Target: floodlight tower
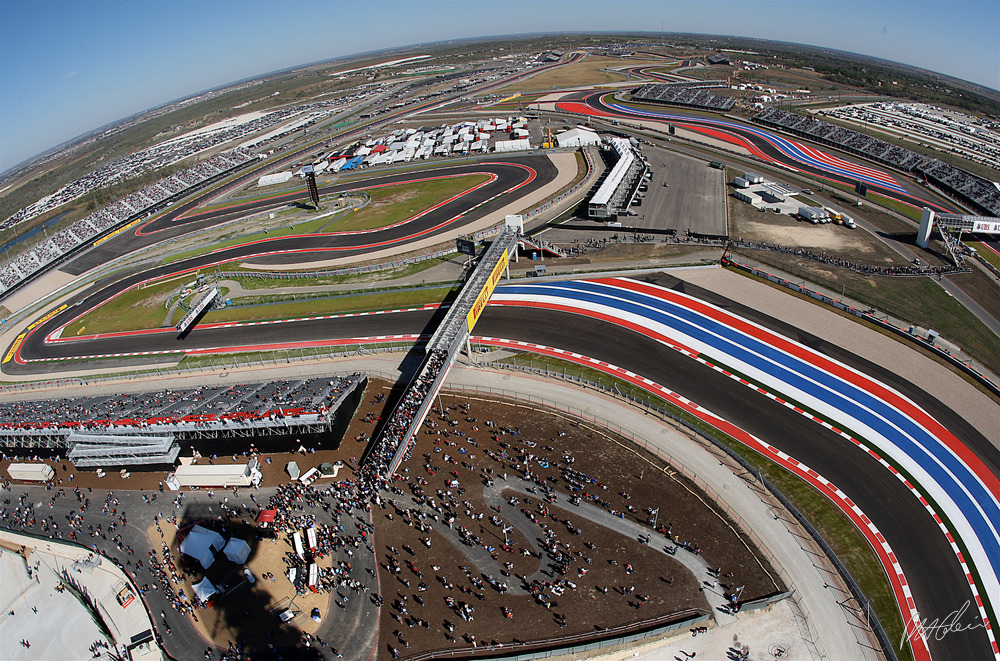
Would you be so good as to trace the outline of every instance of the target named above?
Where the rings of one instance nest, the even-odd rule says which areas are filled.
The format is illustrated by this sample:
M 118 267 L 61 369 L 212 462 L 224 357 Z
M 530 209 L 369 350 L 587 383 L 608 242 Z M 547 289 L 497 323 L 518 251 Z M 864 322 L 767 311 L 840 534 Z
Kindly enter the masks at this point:
M 302 168 L 302 170 L 305 175 L 311 200 L 314 206 L 318 211 L 319 207 L 319 195 L 315 177 L 315 173 L 312 165 L 307 165 Z

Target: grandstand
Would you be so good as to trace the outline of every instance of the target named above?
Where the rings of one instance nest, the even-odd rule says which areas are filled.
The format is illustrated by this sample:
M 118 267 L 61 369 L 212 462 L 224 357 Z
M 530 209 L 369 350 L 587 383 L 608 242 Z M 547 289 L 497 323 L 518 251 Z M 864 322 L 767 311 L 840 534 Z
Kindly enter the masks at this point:
M 339 438 L 345 429 L 367 382 L 366 376 L 357 374 L 347 377 L 323 377 L 176 390 L 161 390 L 157 392 L 0 403 L 0 446 L 38 449 L 67 450 L 70 460 L 80 459 L 83 466 L 131 465 L 149 463 L 170 463 L 177 455 L 177 442 L 210 444 L 223 439 L 256 439 L 269 436 L 282 438 L 294 435 L 327 434 Z
M 1000 191 L 994 183 L 969 173 L 952 165 L 933 159 L 928 159 L 916 167 L 916 171 L 938 186 L 948 191 L 969 205 L 985 211 L 993 216 L 1000 216 Z
M 728 82 L 719 80 L 699 81 L 667 84 L 661 83 L 649 83 L 636 90 L 633 94 L 633 100 L 638 101 L 669 105 L 700 108 L 716 111 L 728 111 L 735 105 L 735 98 L 711 94 L 707 89 L 718 88 L 729 88 Z
M 47 268 L 73 254 L 90 242 L 132 221 L 153 213 L 186 196 L 195 189 L 214 182 L 255 161 L 257 157 L 248 150 L 231 150 L 217 155 L 182 172 L 174 174 L 125 197 L 77 222 L 20 254 L 0 267 L 0 295 L 13 291 Z
M 750 119 L 755 123 L 782 130 L 830 146 L 895 169 L 916 173 L 968 205 L 989 215 L 1000 216 L 1000 190 L 991 182 L 952 165 L 927 157 L 860 132 L 818 120 L 811 116 L 800 115 L 776 108 L 767 108 Z
M 607 175 L 588 204 L 588 215 L 592 218 L 609 218 L 616 215 L 627 208 L 630 200 L 635 191 L 637 181 L 641 175 L 644 166 L 641 159 L 637 158 L 628 139 L 622 138 L 612 138 L 608 141 L 618 156 L 618 160 Z

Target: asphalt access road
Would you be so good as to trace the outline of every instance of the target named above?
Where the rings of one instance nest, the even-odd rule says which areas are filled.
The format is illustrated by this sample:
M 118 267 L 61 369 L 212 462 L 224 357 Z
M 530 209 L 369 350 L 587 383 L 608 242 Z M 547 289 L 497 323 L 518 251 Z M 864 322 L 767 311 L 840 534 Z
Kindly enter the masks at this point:
M 752 131 L 735 126 L 720 127 L 697 116 L 685 116 L 684 120 L 671 120 L 688 124 L 708 126 L 741 136 L 751 142 L 762 151 L 777 162 L 799 171 L 805 176 L 813 176 L 833 180 L 853 187 L 857 179 L 828 171 L 791 159 L 780 151 L 773 145 Z M 896 177 L 898 183 L 910 193 L 905 194 L 868 183 L 868 190 L 886 197 L 913 205 L 918 208 L 929 206 L 941 212 L 961 213 L 955 205 L 944 202 L 911 182 L 908 175 Z M 606 92 L 575 95 L 576 99 L 597 111 L 614 117 L 639 121 L 658 122 L 668 122 L 668 120 L 623 113 L 605 105 L 600 99 Z M 872 163 L 853 159 L 845 154 L 837 152 L 838 158 L 870 168 L 880 168 Z M 663 111 L 684 114 L 682 109 L 664 106 Z M 820 148 L 836 151 L 836 148 L 824 146 Z M 575 100 L 568 97 L 563 100 Z M 773 129 L 765 129 L 776 133 Z
M 943 619 L 969 601 L 965 578 L 948 543 L 933 520 L 901 482 L 870 457 L 835 434 L 748 388 L 734 387 L 731 379 L 643 336 L 585 316 L 539 309 L 530 311 L 509 307 L 490 307 L 479 322 L 476 333 L 555 346 L 600 359 L 637 372 L 689 398 L 817 470 L 859 504 L 889 542 L 907 574 L 917 604 L 923 617 Z M 928 411 L 980 456 L 989 468 L 1000 474 L 1000 460 L 991 444 L 957 415 L 930 395 L 893 374 L 852 355 L 847 349 L 826 344 L 763 314 L 665 275 L 651 277 L 665 286 L 675 286 L 803 342 L 896 388 Z M 426 332 L 437 326 L 440 310 L 296 322 L 290 324 L 195 330 L 188 339 L 219 345 L 240 345 L 263 342 L 280 343 L 284 337 L 311 338 Z M 976 659 L 989 644 L 981 629 L 950 633 L 943 641 L 929 641 L 933 657 L 944 659 Z M 141 338 L 147 349 L 170 347 L 171 336 Z
M 121 535 L 122 547 L 131 546 L 134 556 L 126 555 L 111 538 L 90 537 L 86 527 L 100 524 L 105 531 L 117 517 L 100 513 L 108 492 L 104 490 L 83 491 L 91 505 L 83 515 L 84 523 L 80 541 L 87 546 L 96 546 L 97 550 L 116 561 L 133 579 L 138 586 L 158 583 L 148 566 L 148 551 L 153 550 L 161 557 L 159 544 L 153 549 L 146 535 L 146 527 L 154 524 L 154 515 L 177 513 L 179 520 L 191 521 L 216 517 L 219 512 L 219 501 L 227 497 L 231 508 L 248 507 L 254 513 L 277 491 L 274 487 L 257 490 L 242 489 L 237 497 L 229 490 L 219 489 L 213 499 L 204 492 L 185 492 L 181 510 L 176 510 L 173 502 L 176 492 L 157 493 L 155 502 L 143 502 L 142 495 L 151 496 L 153 492 L 117 491 L 113 493 L 119 501 L 118 511 L 127 513 L 127 525 L 119 525 L 114 534 Z M 369 585 L 369 593 L 363 594 L 351 593 L 343 608 L 336 607 L 331 599 L 330 609 L 316 634 L 353 661 L 365 661 L 375 646 L 378 628 L 370 623 L 377 620 L 376 608 L 368 597 L 377 591 L 375 555 L 362 548 L 350 557 L 342 547 L 331 560 L 351 562 L 353 579 Z M 164 597 L 161 589 L 150 589 L 142 596 L 166 650 L 175 660 L 202 659 L 209 644 L 194 627 L 189 617 L 177 613 Z M 38 524 L 24 529 L 5 523 L 6 528 L 47 536 L 55 533 L 43 533 L 40 519 L 52 517 L 65 537 L 68 533 L 66 518 L 70 512 L 78 510 L 79 504 L 70 487 L 63 487 L 68 496 L 55 500 L 52 509 L 48 505 L 55 492 L 42 490 L 38 487 L 14 486 L 3 497 L 11 500 L 10 510 L 22 494 L 34 507 Z M 262 607 L 252 590 L 233 598 L 231 602 L 221 601 L 217 607 L 234 611 L 227 621 L 238 621 L 240 616 L 235 609 Z M 303 647 L 283 651 L 285 658 L 303 660 L 335 659 L 329 647 Z M 367 514 L 360 510 L 349 510 L 339 518 L 345 535 L 358 535 L 356 516 L 367 520 Z M 331 525 L 333 520 L 329 513 L 318 507 L 303 504 L 303 513 L 315 515 L 319 523 Z M 135 560 L 143 561 L 143 568 L 136 570 Z M 208 512 L 208 506 L 214 506 L 215 513 Z M 256 496 L 257 502 L 251 501 L 250 494 Z M 164 520 L 160 526 L 173 525 Z
M 334 235 L 304 239 L 294 237 L 258 242 L 252 252 L 309 248 L 315 250 L 343 248 L 352 245 L 385 241 L 396 242 L 400 238 L 432 227 L 491 197 L 523 183 L 518 192 L 523 195 L 548 183 L 556 175 L 556 168 L 546 156 L 531 155 L 436 168 L 414 172 L 403 172 L 344 182 L 320 188 L 320 194 L 324 195 L 422 180 L 428 178 L 487 173 L 497 175 L 497 180 L 469 194 L 452 201 L 413 223 L 391 230 L 383 230 L 349 237 Z M 167 240 L 238 218 L 286 206 L 297 201 L 308 200 L 308 191 L 294 191 L 263 200 L 251 201 L 212 211 L 191 213 L 194 207 L 202 202 L 202 198 L 181 206 L 165 215 L 122 234 L 88 251 L 59 269 L 72 275 L 79 275 L 124 254 Z M 455 223 L 464 224 L 506 204 L 507 200 L 503 196 Z M 300 261 L 301 257 L 290 257 L 280 263 Z
M 705 167 L 703 161 L 665 149 L 646 146 L 642 151 L 649 161 L 653 177 L 650 181 L 641 206 L 630 207 L 639 217 L 619 218 L 628 228 L 674 230 L 679 237 L 689 233 L 702 236 L 728 236 L 724 172 Z

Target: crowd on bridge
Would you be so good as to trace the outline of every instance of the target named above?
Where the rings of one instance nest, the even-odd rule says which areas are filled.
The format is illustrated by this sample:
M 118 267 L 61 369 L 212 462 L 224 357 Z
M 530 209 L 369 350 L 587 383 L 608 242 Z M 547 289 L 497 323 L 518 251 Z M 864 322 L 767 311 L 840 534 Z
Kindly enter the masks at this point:
M 448 359 L 446 350 L 433 349 L 429 353 L 420 371 L 408 388 L 368 450 L 363 462 L 361 478 L 366 486 L 373 493 L 379 487 L 380 483 L 391 478 L 397 464 L 402 460 L 410 440 L 408 433 L 433 386 Z

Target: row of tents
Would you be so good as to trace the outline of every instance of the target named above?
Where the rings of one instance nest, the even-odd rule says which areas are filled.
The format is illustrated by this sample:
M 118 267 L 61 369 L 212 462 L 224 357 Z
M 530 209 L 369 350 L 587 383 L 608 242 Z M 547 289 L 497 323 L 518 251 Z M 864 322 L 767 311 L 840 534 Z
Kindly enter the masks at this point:
M 428 158 L 432 155 L 446 155 L 451 153 L 488 152 L 491 142 L 498 132 L 508 132 L 511 140 L 527 140 L 529 136 L 526 118 L 509 117 L 465 122 L 433 128 L 416 128 L 399 129 L 384 137 L 369 139 L 348 149 L 323 156 L 314 166 L 317 173 L 325 171 L 334 172 L 353 169 L 362 166 L 388 164 Z

